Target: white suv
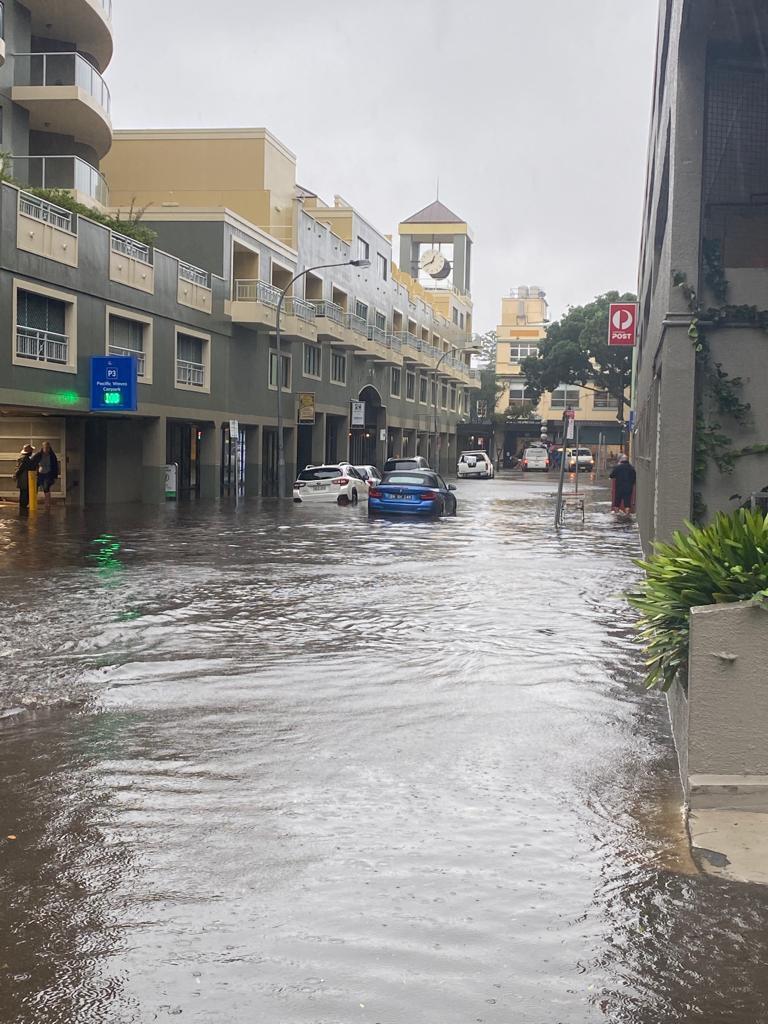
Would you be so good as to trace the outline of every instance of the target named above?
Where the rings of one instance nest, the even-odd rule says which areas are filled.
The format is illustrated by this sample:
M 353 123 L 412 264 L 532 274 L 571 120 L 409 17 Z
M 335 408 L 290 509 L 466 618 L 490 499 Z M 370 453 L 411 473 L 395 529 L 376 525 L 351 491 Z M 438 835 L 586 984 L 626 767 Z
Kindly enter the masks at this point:
M 469 451 L 461 453 L 457 466 L 457 476 L 460 478 L 477 478 L 492 479 L 495 475 L 494 467 L 488 455 L 485 451 Z
M 368 500 L 368 484 L 352 465 L 343 463 L 329 465 L 309 466 L 300 472 L 293 486 L 293 500 L 298 503 L 308 501 L 335 501 L 340 505 L 355 504 L 360 500 Z

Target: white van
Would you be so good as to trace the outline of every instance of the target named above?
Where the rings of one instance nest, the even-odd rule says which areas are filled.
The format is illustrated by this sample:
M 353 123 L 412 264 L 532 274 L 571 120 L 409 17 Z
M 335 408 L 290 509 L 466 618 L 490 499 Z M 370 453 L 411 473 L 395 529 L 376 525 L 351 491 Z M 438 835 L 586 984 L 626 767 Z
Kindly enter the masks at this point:
M 548 472 L 550 467 L 549 453 L 546 448 L 539 447 L 526 448 L 523 454 L 522 463 L 523 472 L 534 470 Z
M 489 479 L 493 479 L 495 474 L 493 465 L 488 455 L 485 451 L 466 451 L 461 453 L 457 466 L 457 476 L 460 478 L 468 478 L 472 477 Z

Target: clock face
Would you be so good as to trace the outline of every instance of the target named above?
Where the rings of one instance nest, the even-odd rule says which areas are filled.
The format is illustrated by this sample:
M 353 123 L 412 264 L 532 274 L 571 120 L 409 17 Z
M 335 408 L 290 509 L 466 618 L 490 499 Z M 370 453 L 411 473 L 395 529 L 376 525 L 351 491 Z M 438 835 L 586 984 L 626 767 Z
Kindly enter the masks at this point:
M 423 253 L 419 262 L 420 269 L 431 276 L 436 277 L 444 272 L 447 262 L 444 256 L 437 250 L 431 249 Z

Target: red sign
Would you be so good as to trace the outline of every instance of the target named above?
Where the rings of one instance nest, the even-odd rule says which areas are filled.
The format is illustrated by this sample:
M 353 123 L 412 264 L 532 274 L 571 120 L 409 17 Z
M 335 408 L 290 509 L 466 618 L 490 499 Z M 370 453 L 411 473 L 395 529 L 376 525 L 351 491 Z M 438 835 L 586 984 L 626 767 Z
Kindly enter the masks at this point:
M 609 346 L 627 346 L 631 347 L 636 344 L 638 312 L 638 305 L 634 303 L 615 303 L 610 305 L 609 318 Z

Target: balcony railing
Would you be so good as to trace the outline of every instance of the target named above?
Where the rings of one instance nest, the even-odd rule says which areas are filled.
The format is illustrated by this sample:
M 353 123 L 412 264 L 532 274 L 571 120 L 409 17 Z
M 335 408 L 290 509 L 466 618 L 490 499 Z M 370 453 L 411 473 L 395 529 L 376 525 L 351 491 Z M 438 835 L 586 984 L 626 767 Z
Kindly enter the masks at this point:
M 397 332 L 395 336 L 400 342 L 402 346 L 410 348 L 420 352 L 423 342 L 416 336 L 409 332 Z
M 204 386 L 205 380 L 205 369 L 204 364 L 187 360 L 177 359 L 176 364 L 176 382 L 181 384 L 200 387 Z
M 349 329 L 362 336 L 367 338 L 368 334 L 368 325 L 365 320 L 355 314 L 350 313 L 345 314 L 344 325 Z
M 193 265 L 179 261 L 179 277 L 182 279 L 198 285 L 202 287 L 208 288 L 210 279 L 207 272 Z
M 323 317 L 330 320 L 339 325 L 343 325 L 344 319 L 344 312 L 342 308 L 335 303 L 324 300 L 312 302 L 317 318 Z
M 100 205 L 105 207 L 109 205 L 109 190 L 105 180 L 98 170 L 77 156 L 36 156 L 26 157 L 12 156 L 11 161 L 11 173 L 16 180 L 28 187 L 75 191 L 92 199 Z
M 387 334 L 386 330 L 373 325 L 368 325 L 368 339 L 377 342 L 382 345 L 386 345 L 386 340 Z
M 265 282 L 257 280 L 235 280 L 235 301 L 247 301 L 258 302 L 276 308 L 281 294 L 280 289 Z
M 80 54 L 72 52 L 52 53 L 25 53 L 15 55 L 15 73 L 14 84 L 18 87 L 35 87 L 76 86 L 88 93 L 105 112 L 109 117 L 111 109 L 111 97 L 107 84 L 97 70 Z
M 40 330 L 22 325 L 17 325 L 16 336 L 16 353 L 17 357 L 56 364 L 68 364 L 68 336 L 54 332 Z
M 74 215 L 69 211 L 55 205 L 42 200 L 35 196 L 22 191 L 19 196 L 19 210 L 24 215 L 49 224 L 56 228 L 74 234 Z
M 152 266 L 152 251 L 150 247 L 126 236 L 112 232 L 111 245 L 112 251 L 149 266 Z
M 386 340 L 387 347 L 396 352 L 400 352 L 402 347 L 401 342 L 397 334 L 388 334 Z
M 142 378 L 145 374 L 145 352 L 110 344 L 109 349 L 109 355 L 134 357 L 137 361 L 137 376 Z
M 295 316 L 303 321 L 309 323 L 314 323 L 316 314 L 314 305 L 312 303 L 302 299 L 293 297 L 287 297 L 284 301 L 283 307 L 285 314 Z

